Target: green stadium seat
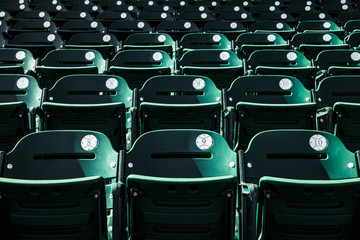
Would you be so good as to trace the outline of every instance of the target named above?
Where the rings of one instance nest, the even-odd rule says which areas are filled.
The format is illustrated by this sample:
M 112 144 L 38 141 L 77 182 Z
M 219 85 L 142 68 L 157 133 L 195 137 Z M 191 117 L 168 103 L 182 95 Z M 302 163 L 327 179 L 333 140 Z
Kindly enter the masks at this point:
M 0 74 L 0 118 L 0 150 L 2 151 L 9 152 L 14 147 L 18 140 L 19 140 L 30 132 L 35 130 L 35 109 L 40 106 L 41 90 L 38 85 L 37 81 L 33 77 L 25 75 L 9 74 Z
M 276 75 L 270 75 L 268 76 L 247 76 L 241 77 L 235 80 L 227 92 L 225 100 L 226 101 L 225 110 L 224 134 L 230 145 L 237 149 L 245 150 L 252 138 L 259 132 L 272 129 L 316 129 L 316 104 L 312 98 L 311 91 L 307 90 L 299 80 L 293 77 Z
M 144 12 L 140 13 L 137 19 L 140 20 L 142 20 L 148 22 L 152 27 L 156 27 L 160 22 L 167 21 L 174 21 L 174 19 L 173 14 L 166 12 Z
M 170 35 L 175 40 L 181 40 L 182 37 L 186 34 L 191 33 L 195 33 L 199 32 L 199 28 L 198 27 L 194 22 L 183 20 L 178 20 L 176 21 L 164 21 L 160 22 L 156 28 L 156 32 L 161 33 L 166 33 Z
M 280 34 L 274 33 L 261 33 L 255 32 L 253 33 L 246 33 L 240 34 L 237 38 L 234 43 L 235 50 L 238 55 L 243 58 L 248 58 L 252 52 L 257 50 L 272 49 L 289 49 L 290 47 L 289 43 L 282 38 Z
M 263 13 L 262 13 L 257 17 L 258 21 L 271 21 L 282 22 L 286 23 L 291 27 L 295 27 L 298 22 L 296 18 L 291 14 L 287 12 L 283 13 L 279 13 L 265 12 Z
M 42 88 L 46 87 L 48 88 L 52 87 L 55 82 L 60 78 L 67 75 L 76 74 L 96 74 L 103 73 L 105 69 L 105 61 L 99 52 L 94 50 L 86 49 L 58 49 L 49 52 L 41 61 L 40 59 L 39 65 L 37 65 L 35 70 L 39 81 Z
M 266 75 L 286 75 L 293 76 L 297 78 L 303 83 L 306 88 L 310 89 L 314 88 L 315 82 L 316 68 L 312 66 L 312 62 L 305 57 L 302 53 L 298 51 L 291 50 L 273 49 L 275 50 L 258 50 L 252 53 L 249 58 L 246 62 L 247 66 L 247 70 L 255 74 Z
M 220 132 L 221 125 L 221 92 L 209 78 L 201 76 L 183 76 L 157 76 L 150 78 L 138 92 L 138 105 L 136 106 L 138 110 L 138 123 L 139 135 L 149 131 L 163 129 L 202 129 L 211 130 L 216 132 Z
M 5 48 L 22 48 L 27 49 L 32 52 L 34 58 L 43 58 L 49 51 L 61 48 L 63 47 L 63 42 L 59 34 L 53 33 L 41 32 L 26 32 L 17 34 L 14 38 L 9 40 L 7 44 L 5 44 Z
M 87 32 L 89 33 L 77 33 L 72 36 L 66 43 L 65 48 L 70 49 L 83 49 L 83 48 L 95 50 L 99 52 L 105 59 L 111 58 L 119 51 L 120 47 L 120 43 L 114 34 Z
M 72 10 L 74 11 L 61 11 L 56 14 L 52 19 L 60 28 L 65 22 L 72 20 L 84 20 L 91 21 L 93 20 L 91 15 L 87 12 L 81 11 L 80 10 L 78 11 Z
M 242 60 L 232 51 L 228 50 L 193 50 L 185 53 L 180 60 L 179 63 L 181 74 L 186 75 L 202 75 L 211 78 L 219 89 L 229 86 L 233 80 L 244 73 Z
M 3 74 L 26 74 L 34 70 L 35 64 L 35 59 L 34 59 L 32 54 L 29 50 L 23 49 L 12 49 L 0 48 L 0 73 Z
M 286 40 L 290 39 L 295 33 L 295 30 L 289 26 L 286 22 L 278 21 L 265 20 L 263 21 L 258 21 L 254 23 L 250 26 L 250 32 L 255 32 L 268 33 L 268 34 L 272 33 L 276 33 L 280 35 Z
M 127 12 L 119 12 L 111 11 L 107 11 L 105 12 L 99 13 L 96 18 L 96 20 L 102 23 L 105 27 L 109 27 L 114 21 L 130 21 L 134 20 L 131 14 Z
M 117 76 L 105 75 L 96 75 L 90 74 L 88 75 L 74 75 L 66 76 L 57 81 L 53 88 L 45 90 L 41 108 L 41 130 L 90 130 L 102 132 L 109 138 L 115 150 L 126 149 L 126 123 L 127 117 L 126 113 L 132 105 L 132 92 L 123 78 Z
M 241 24 L 237 22 L 233 21 L 221 20 L 223 21 L 212 21 L 205 24 L 203 28 L 203 31 L 209 33 L 220 33 L 224 35 L 230 40 L 235 40 L 239 34 L 245 33 L 246 32 L 246 28 Z
M 110 74 L 121 76 L 126 79 L 130 87 L 133 88 L 137 87 L 138 88 L 142 86 L 145 81 L 149 78 L 153 76 L 160 75 L 171 75 L 174 71 L 174 62 L 167 53 L 161 50 L 125 50 L 118 52 L 112 60 L 111 59 L 109 70 Z
M 255 22 L 256 22 L 255 18 L 251 14 L 246 11 L 241 11 L 241 10 L 237 12 L 226 12 L 219 14 L 219 16 L 217 18 L 218 21 L 224 21 L 222 20 L 230 21 L 234 21 L 238 23 L 244 25 L 242 26 L 248 27 L 254 23 Z
M 333 33 L 306 32 L 304 33 L 298 33 L 293 36 L 290 43 L 296 48 L 300 51 L 304 53 L 305 56 L 309 59 L 315 59 L 320 52 L 324 50 L 343 49 L 348 48 L 348 45 L 343 42 L 338 36 Z
M 152 29 L 149 23 L 140 20 L 132 21 L 127 21 L 117 20 L 119 21 L 114 21 L 108 28 L 108 33 L 114 34 L 118 39 L 119 40 L 124 40 L 129 36 L 132 34 L 137 33 L 149 33 Z
M 184 36 L 178 44 L 179 48 L 179 55 L 181 55 L 186 52 L 192 50 L 204 49 L 213 50 L 230 50 L 232 49 L 232 45 L 231 41 L 229 41 L 225 35 L 218 33 L 191 33 L 184 35 Z
M 161 50 L 166 52 L 171 56 L 169 57 L 173 58 L 176 52 L 176 44 L 174 40 L 172 39 L 170 35 L 163 33 L 137 33 L 130 35 L 123 43 L 123 50 L 145 50 L 143 49 L 152 50 Z
M 319 71 L 317 78 L 321 80 L 324 76 L 337 75 L 355 75 L 359 73 L 360 65 L 359 66 L 360 56 L 360 50 L 355 50 L 346 49 L 342 50 L 326 50 L 321 52 L 317 57 L 314 64 L 318 67 Z
M 329 133 L 311 130 L 274 130 L 260 133 L 253 138 L 249 147 L 239 160 L 244 167 L 240 179 L 245 183 L 241 185 L 242 205 L 243 229 L 247 235 L 247 239 L 344 239 L 356 239 L 359 235 L 357 227 L 358 219 L 357 212 L 359 199 L 357 195 L 359 183 L 359 171 L 358 160 L 355 154 L 347 150 L 337 137 Z
M 237 177 L 237 155 L 228 146 L 226 142 L 219 134 L 204 130 L 162 130 L 150 132 L 141 136 L 136 142 L 131 150 L 125 154 L 124 160 L 123 176 L 124 180 L 119 185 L 128 193 L 126 202 L 122 202 L 122 206 L 127 206 L 128 211 L 128 238 L 133 239 L 190 239 L 194 240 L 205 239 L 234 239 L 235 231 L 235 220 Z M 115 214 L 121 211 L 116 209 L 114 203 L 114 221 L 118 219 Z M 121 201 L 115 193 L 114 202 Z M 114 227 L 121 225 L 114 223 Z
M 311 20 L 322 20 L 335 21 L 335 20 L 331 15 L 326 12 L 303 12 L 305 13 L 301 13 L 298 18 L 299 22 Z
M 4 11 L 2 8 L 0 11 L 0 20 L 8 22 L 6 21 L 8 21 L 12 18 L 11 17 L 9 13 L 10 12 Z
M 94 239 L 106 239 L 106 209 L 111 210 L 112 206 L 111 193 L 111 185 L 117 181 L 118 153 L 113 149 L 109 140 L 105 135 L 96 131 L 68 131 L 49 131 L 33 133 L 21 139 L 14 149 L 2 158 L 3 165 L 2 176 L 7 178 L 28 180 L 28 184 L 38 182 L 46 186 L 51 183 L 61 182 L 84 181 L 80 178 L 91 177 L 97 182 L 101 182 L 102 191 L 95 196 L 97 192 L 84 196 L 80 198 L 96 198 L 99 203 L 94 205 L 88 200 L 84 204 L 89 203 L 85 207 L 92 209 L 89 217 L 83 209 L 77 213 L 79 206 L 75 205 L 77 193 L 85 191 L 78 188 L 65 185 L 68 189 L 65 196 L 55 185 L 45 192 L 50 195 L 43 196 L 36 191 L 33 186 L 29 187 L 38 193 L 30 195 L 26 192 L 28 198 L 32 199 L 32 204 L 27 207 L 22 206 L 23 217 L 19 216 L 18 220 L 11 223 L 16 227 L 10 234 L 17 235 L 27 233 L 29 237 L 24 239 Z M 43 215 L 52 211 L 55 215 L 52 222 L 47 217 L 40 218 L 38 214 Z M 67 213 L 75 212 L 75 216 L 81 214 L 76 219 L 71 214 L 68 220 L 63 220 Z M 53 200 L 46 205 L 46 196 Z M 65 198 L 68 205 L 60 204 Z M 94 225 L 99 221 L 101 217 L 101 226 Z M 84 183 L 86 188 L 90 185 Z M 44 213 L 39 212 L 39 207 Z M 35 204 L 43 203 L 41 206 Z M 32 214 L 27 216 L 31 210 Z M 29 217 L 34 214 L 33 218 Z M 54 204 L 53 208 L 49 208 Z
M 62 36 L 64 40 L 69 40 L 74 34 L 79 33 L 87 33 L 92 32 L 99 33 L 103 33 L 105 32 L 105 28 L 101 22 L 97 21 L 90 21 L 83 19 L 79 19 L 81 20 L 70 20 L 64 23 L 58 31 L 58 33 Z
M 307 21 L 303 21 L 299 23 L 296 27 L 296 31 L 299 32 L 303 32 L 307 33 L 309 32 L 328 33 L 333 33 L 340 37 L 344 34 L 344 30 L 335 23 L 336 22 L 325 20 L 309 20 Z
M 37 19 L 45 21 L 49 21 L 51 20 L 51 16 L 46 11 L 36 10 L 32 10 L 30 11 L 23 11 L 18 13 L 10 19 L 9 18 L 10 22 L 15 22 L 27 19 L 30 19 L 37 20 Z
M 351 112 L 343 114 L 344 116 L 333 111 L 334 104 L 337 104 L 346 110 L 346 106 L 342 106 L 342 103 L 360 103 L 359 92 L 357 89 L 359 75 L 341 75 L 339 76 L 330 76 L 323 79 L 319 84 L 315 92 L 318 109 L 318 129 L 334 133 L 335 128 L 337 129 L 336 133 L 339 138 L 343 140 L 346 146 L 353 151 L 358 150 L 356 149 L 357 144 L 350 140 L 350 135 L 356 136 L 356 117 L 351 116 Z M 354 129 L 353 133 L 350 131 L 344 129 Z M 343 116 L 346 120 L 343 120 Z
M 8 35 L 12 37 L 20 33 L 29 32 L 40 32 L 51 33 L 55 33 L 57 29 L 55 24 L 54 22 L 40 19 L 25 19 L 17 21 L 12 27 L 8 29 Z
M 60 2 L 55 3 L 57 4 L 52 4 L 52 1 L 48 1 L 47 3 L 43 4 L 36 5 L 34 8 L 33 6 L 33 10 L 38 10 L 47 11 L 51 16 L 55 16 L 58 13 L 62 11 L 66 11 L 66 7 Z

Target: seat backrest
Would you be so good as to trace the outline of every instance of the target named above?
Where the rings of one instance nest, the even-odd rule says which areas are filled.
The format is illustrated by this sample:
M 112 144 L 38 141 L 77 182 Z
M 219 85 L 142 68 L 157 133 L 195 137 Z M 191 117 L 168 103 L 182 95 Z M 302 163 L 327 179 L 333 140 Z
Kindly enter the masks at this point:
M 41 89 L 39 87 L 37 80 L 33 77 L 29 75 L 11 74 L 0 74 L 0 103 L 9 102 L 24 102 L 27 106 L 27 108 L 35 108 L 40 106 L 40 102 L 42 93 Z
M 8 73 L 25 74 L 29 72 L 27 71 L 31 71 L 34 70 L 35 64 L 35 60 L 32 54 L 29 50 L 23 49 L 13 48 L 15 49 L 7 49 L 3 48 L 1 49 L 0 50 L 0 71 L 3 75 L 3 73 Z
M 359 177 L 359 168 L 357 159 L 354 153 L 347 150 L 343 143 L 334 135 L 326 132 L 311 130 L 270 130 L 258 134 L 252 139 L 244 155 L 244 170 L 242 180 L 248 182 L 253 182 L 257 183 L 262 177 L 267 176 L 307 180 L 333 180 Z
M 335 50 L 325 50 L 318 54 L 318 55 L 315 61 L 315 65 L 321 70 L 326 70 L 332 67 L 358 67 L 360 64 L 360 50 L 353 50 L 347 49 L 341 50 L 337 50 L 333 49 Z
M 90 104 L 113 103 L 124 103 L 127 109 L 132 106 L 132 91 L 128 86 L 126 82 L 122 77 L 110 75 L 82 74 L 70 75 L 60 78 L 53 87 L 47 91 L 46 96 L 43 102 L 51 102 L 75 104 Z
M 291 68 L 296 67 L 308 67 L 312 65 L 311 61 L 306 58 L 301 52 L 292 50 L 285 50 L 278 49 L 274 50 L 258 50 L 252 53 L 247 61 L 248 69 L 255 69 L 259 66 L 283 67 L 287 67 Z
M 308 103 L 312 102 L 311 91 L 305 88 L 303 84 L 297 78 L 289 76 L 273 75 L 261 76 L 263 75 L 254 75 L 252 76 L 245 76 L 237 78 L 232 84 L 227 93 L 227 105 L 235 107 L 240 102 L 262 103 L 269 104 L 287 104 Z
M 330 76 L 323 79 L 316 90 L 315 93 L 317 104 L 319 108 L 324 107 L 328 107 L 332 108 L 335 103 L 339 102 L 360 103 L 360 93 L 358 89 L 359 81 L 358 76 Z
M 50 180 L 76 178 L 94 176 L 100 176 L 106 179 L 114 179 L 117 175 L 117 165 L 118 153 L 113 149 L 109 140 L 104 134 L 92 131 L 63 130 L 61 131 L 48 131 L 32 133 L 21 139 L 11 152 L 8 153 L 4 156 L 2 170 L 2 176 L 8 178 L 12 178 L 34 180 Z
M 200 49 L 216 49 L 231 50 L 232 47 L 230 42 L 225 35 L 217 33 L 189 33 L 191 34 L 186 34 L 181 40 L 179 43 L 179 46 L 183 52 L 185 52 L 189 50 Z
M 237 159 L 236 153 L 231 150 L 224 139 L 218 134 L 210 131 L 200 130 L 165 130 L 150 132 L 141 136 L 135 143 L 133 147 L 125 156 L 125 169 L 124 174 L 128 194 L 128 221 L 129 237 L 136 239 L 140 238 L 165 239 L 224 239 L 229 240 L 234 238 L 234 209 L 236 205 Z M 137 204 L 139 201 L 147 204 Z M 174 141 L 171 145 L 168 141 Z M 168 222 L 173 223 L 168 226 Z

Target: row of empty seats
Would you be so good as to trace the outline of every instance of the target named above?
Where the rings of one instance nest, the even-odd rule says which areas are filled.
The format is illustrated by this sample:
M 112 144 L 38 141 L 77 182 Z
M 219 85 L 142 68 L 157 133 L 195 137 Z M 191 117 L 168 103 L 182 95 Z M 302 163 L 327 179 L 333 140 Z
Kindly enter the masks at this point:
M 342 49 L 325 50 L 320 52 L 314 62 L 309 60 L 299 50 L 281 49 L 256 50 L 246 59 L 239 58 L 232 50 L 206 50 L 202 49 L 186 51 L 179 61 L 171 59 L 169 55 L 162 50 L 142 50 L 138 49 L 121 51 L 110 61 L 104 59 L 98 51 L 86 49 L 59 49 L 50 51 L 43 59 L 35 60 L 30 51 L 23 49 L 0 49 L 0 72 L 4 74 L 28 74 L 36 77 L 41 88 L 51 88 L 60 77 L 72 74 L 101 74 L 106 73 L 120 76 L 127 80 L 131 88 L 140 88 L 149 77 L 160 75 L 202 75 L 210 77 L 216 84 L 219 89 L 228 88 L 237 77 L 245 75 L 287 75 L 297 77 L 309 90 L 316 88 L 318 84 L 324 77 L 334 75 L 356 75 L 359 68 L 360 50 Z M 312 45 L 307 49 L 313 53 L 318 46 Z
M 348 151 L 338 138 L 328 133 L 314 130 L 275 130 L 262 132 L 254 137 L 246 151 L 234 152 L 220 135 L 212 131 L 194 130 L 163 130 L 150 132 L 141 136 L 130 151 L 115 152 L 106 136 L 98 132 L 88 131 L 53 131 L 33 133 L 20 140 L 13 151 L 2 156 L 0 190 L 3 209 L 1 215 L 2 236 L 6 239 L 64 239 L 256 239 L 260 237 L 267 239 L 358 239 L 359 183 L 358 153 Z
M 331 76 L 324 79 L 315 90 L 309 90 L 295 77 L 280 75 L 261 76 L 261 75 L 244 76 L 235 80 L 229 89 L 219 90 L 210 78 L 195 75 L 183 76 L 166 75 L 151 77 L 141 89 L 131 90 L 123 78 L 113 75 L 97 75 L 85 74 L 65 76 L 58 81 L 53 88 L 41 90 L 35 79 L 26 75 L 4 74 L 0 75 L 1 93 L 0 97 L 2 114 L 2 150 L 10 151 L 17 141 L 30 132 L 48 130 L 66 130 L 71 129 L 100 131 L 108 137 L 116 150 L 128 149 L 139 136 L 150 131 L 162 129 L 202 129 L 214 131 L 222 134 L 232 148 L 245 150 L 251 138 L 261 131 L 272 129 L 316 129 L 330 132 L 339 137 L 350 150 L 355 151 L 360 147 L 360 138 L 358 122 L 359 98 L 358 83 L 359 75 L 349 75 Z

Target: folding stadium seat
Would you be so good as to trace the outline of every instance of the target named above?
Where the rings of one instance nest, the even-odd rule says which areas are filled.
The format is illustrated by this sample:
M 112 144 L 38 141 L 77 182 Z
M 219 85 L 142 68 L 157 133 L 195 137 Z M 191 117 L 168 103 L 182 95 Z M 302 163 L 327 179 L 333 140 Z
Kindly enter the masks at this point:
M 122 170 L 123 179 L 119 185 L 120 198 L 114 193 L 114 234 L 118 232 L 116 227 L 120 228 L 119 219 L 116 214 L 121 213 L 121 205 L 128 210 L 128 236 L 121 239 L 190 239 L 194 240 L 207 239 L 222 239 L 227 240 L 234 239 L 235 231 L 235 216 L 237 185 L 237 155 L 228 146 L 222 136 L 212 131 L 200 130 L 162 130 L 150 132 L 141 136 L 136 142 L 133 147 L 120 161 L 124 162 Z M 127 202 L 121 197 L 121 192 L 127 192 Z M 113 238 L 119 238 L 115 234 Z
M 235 40 L 239 34 L 245 33 L 246 32 L 246 28 L 241 24 L 233 21 L 222 20 L 220 21 L 213 21 L 209 22 L 204 25 L 203 30 L 204 32 L 213 33 L 219 33 L 223 34 L 230 40 Z
M 208 7 L 200 5 L 201 6 L 195 5 L 192 5 L 188 6 L 182 6 L 177 10 L 179 11 L 177 11 L 180 16 L 183 13 L 190 12 L 194 13 L 199 12 L 208 13 L 206 14 L 211 14 L 211 12 Z
M 105 2 L 109 2 L 103 5 L 106 5 L 101 7 L 107 9 L 104 11 L 122 12 L 126 12 L 130 14 L 133 18 L 136 18 L 140 11 L 139 10 L 136 6 L 131 5 L 127 5 L 121 1 L 117 0 L 112 2 L 107 1 Z M 100 1 L 99 5 L 101 6 L 102 3 Z M 121 5 L 118 5 L 119 4 Z
M 0 185 L 3 206 L 2 217 L 5 221 L 1 221 L 2 235 L 9 239 L 95 239 L 104 240 L 108 239 L 106 220 L 106 206 L 111 207 L 112 203 L 110 196 L 111 182 L 117 179 L 118 153 L 111 147 L 111 143 L 106 136 L 98 132 L 90 131 L 50 131 L 30 134 L 21 140 L 11 153 L 6 154 L 2 159 L 4 163 Z
M 262 13 L 269 13 L 269 12 L 277 14 L 282 13 L 282 12 L 278 6 L 273 5 L 269 5 L 263 4 L 265 5 L 259 4 L 257 5 L 256 5 L 251 8 L 250 7 L 249 13 L 250 13 L 256 18 Z M 262 2 L 261 0 L 260 4 Z
M 174 40 L 172 39 L 170 35 L 163 33 L 136 33 L 131 35 L 123 42 L 123 50 L 141 50 L 145 49 L 152 50 L 161 50 L 167 52 L 170 56 L 172 59 L 176 51 L 176 44 Z
M 225 112 L 224 134 L 228 140 L 230 145 L 233 145 L 235 149 L 240 149 L 245 150 L 247 147 L 251 138 L 261 131 L 273 129 L 316 129 L 316 105 L 312 99 L 311 91 L 307 90 L 299 80 L 293 77 L 277 75 L 271 75 L 269 76 L 246 76 L 236 79 L 228 90 L 224 99 L 226 103 Z
M 274 130 L 260 133 L 252 139 L 250 146 L 240 159 L 240 165 L 244 166 L 241 174 L 240 181 L 245 182 L 241 187 L 242 204 L 243 228 L 248 234 L 247 239 L 327 239 L 331 240 L 346 239 L 358 239 L 360 235 L 357 227 L 359 220 L 357 213 L 359 209 L 359 197 L 357 193 L 360 185 L 358 159 L 356 154 L 347 150 L 339 139 L 333 135 L 325 132 L 306 130 Z
M 212 11 L 217 7 L 221 5 L 221 1 L 213 0 L 198 0 L 193 3 L 193 5 L 198 6 L 202 6 L 206 7 L 211 11 Z M 226 4 L 225 2 L 224 4 Z
M 10 49 L 0 48 L 0 73 L 3 74 L 26 74 L 34 70 L 35 64 L 36 63 L 31 52 L 25 49 Z
M 301 3 L 289 4 L 286 8 L 285 12 L 290 14 L 296 17 L 304 13 L 318 13 L 318 8 L 315 4 L 307 5 L 308 4 L 306 3 L 310 1 L 302 1 Z
M 179 45 L 179 52 L 182 54 L 190 50 L 202 49 L 206 49 L 211 50 L 211 49 L 222 50 L 231 50 L 232 48 L 232 44 L 227 38 L 225 35 L 217 33 L 189 33 L 191 34 L 186 34 L 181 40 L 178 45 Z
M 108 33 L 114 34 L 117 38 L 119 40 L 124 40 L 130 35 L 136 33 L 148 33 L 152 31 L 152 29 L 149 23 L 142 21 L 138 20 L 130 21 L 124 21 L 118 20 L 120 21 L 114 21 L 108 28 Z
M 328 131 L 334 134 L 341 139 L 344 144 L 349 150 L 354 151 L 360 149 L 360 128 L 358 122 L 359 118 L 360 101 L 358 88 L 359 84 L 359 75 L 343 76 L 330 76 L 321 81 L 315 93 L 319 110 L 318 117 L 318 124 L 320 129 Z
M 272 50 L 258 50 L 252 53 L 249 58 L 246 62 L 246 68 L 248 72 L 256 74 L 265 75 L 286 75 L 293 76 L 299 79 L 303 84 L 306 88 L 310 89 L 314 88 L 315 84 L 316 67 L 312 65 L 311 61 L 306 58 L 301 52 L 292 50 L 278 49 Z
M 205 25 L 208 22 L 210 22 L 214 20 L 214 18 L 211 13 L 212 12 L 200 11 L 194 12 L 190 12 L 184 11 L 186 12 L 180 12 L 178 16 L 177 15 L 177 20 L 181 20 L 190 21 L 194 22 L 197 26 L 201 27 Z M 201 8 L 202 6 L 198 7 Z
M 118 52 L 112 60 L 111 59 L 109 70 L 110 74 L 114 74 L 125 78 L 131 88 L 138 88 L 142 86 L 145 81 L 149 78 L 153 76 L 160 75 L 169 75 L 174 73 L 174 62 L 167 53 L 161 50 L 125 50 Z
M 339 1 L 335 3 L 328 3 L 328 1 L 324 1 L 326 2 L 322 3 L 322 10 L 334 16 L 337 16 L 339 13 L 344 12 L 346 13 L 351 12 L 358 12 L 358 10 L 353 7 L 352 4 L 344 4 Z
M 83 11 L 76 11 L 72 10 L 74 11 L 62 11 L 58 13 L 54 16 L 52 20 L 60 27 L 66 22 L 70 20 L 84 20 L 91 21 L 93 20 L 92 16 L 88 13 Z
M 250 32 L 275 33 L 279 34 L 280 35 L 286 40 L 291 38 L 295 33 L 294 29 L 290 27 L 287 23 L 279 21 L 275 21 L 266 20 L 262 21 L 258 21 L 254 23 L 250 26 Z
M 298 33 L 294 35 L 290 43 L 294 47 L 300 51 L 304 53 L 305 56 L 309 59 L 315 59 L 320 52 L 324 50 L 345 49 L 350 47 L 342 41 L 338 36 L 332 33 L 305 32 L 307 33 Z
M 19 12 L 24 11 L 28 11 L 30 10 L 28 2 L 26 1 L 18 0 L 20 1 L 2 1 L 1 4 L 1 9 L 7 12 L 11 15 L 15 15 Z
M 174 19 L 173 15 L 167 12 L 143 12 L 139 14 L 138 19 L 138 20 L 142 20 L 148 22 L 152 27 L 156 27 L 159 23 L 165 21 L 165 22 L 169 21 L 173 21 Z
M 117 39 L 115 35 L 111 34 L 103 33 L 95 33 L 90 32 L 86 33 L 78 33 L 73 35 L 67 42 L 65 48 L 72 49 L 79 49 L 83 48 L 96 50 L 96 51 L 100 52 L 102 56 L 106 59 L 111 58 L 117 53 L 120 47 L 120 43 Z
M 224 87 L 228 87 L 234 79 L 244 74 L 243 63 L 233 51 L 227 50 L 193 50 L 185 53 L 180 60 L 179 63 L 181 74 L 186 75 L 201 75 L 206 76 L 212 79 L 215 83 L 218 88 L 221 89 Z
M 60 2 L 56 2 L 56 4 L 52 4 L 51 2 L 53 1 L 47 1 L 47 3 L 36 5 L 37 6 L 33 7 L 33 10 L 40 10 L 48 12 L 51 16 L 55 16 L 58 13 L 62 11 L 66 11 L 66 9 L 64 5 Z
M 16 22 L 20 20 L 29 19 L 37 20 L 37 19 L 45 21 L 51 21 L 51 16 L 46 11 L 36 10 L 32 10 L 30 11 L 23 11 L 18 13 L 13 17 L 12 17 L 10 21 L 12 22 Z
M 240 35 L 239 35 L 234 44 L 235 50 L 237 52 L 238 56 L 240 56 L 244 58 L 248 58 L 252 52 L 257 51 L 255 50 L 270 49 L 289 49 L 290 47 L 289 43 L 282 38 L 279 34 L 275 33 L 261 33 L 254 32 L 256 33 L 244 33 Z
M 55 82 L 60 78 L 67 75 L 76 74 L 96 74 L 103 73 L 105 69 L 105 61 L 102 57 L 100 53 L 94 50 L 84 49 L 58 49 L 49 52 L 43 59 L 41 59 L 35 69 L 39 81 L 42 88 L 46 87 L 48 88 L 52 87 Z
M 180 20 L 176 20 L 178 21 L 164 21 L 160 23 L 159 24 L 156 28 L 156 32 L 169 34 L 174 40 L 180 40 L 185 34 L 190 33 L 195 33 L 200 32 L 198 26 L 194 23 L 190 21 Z
M 260 13 L 260 14 L 257 18 L 258 21 L 271 21 L 282 22 L 286 23 L 291 27 L 295 27 L 298 22 L 296 18 L 292 15 L 286 12 L 287 13 L 282 13 L 262 12 L 264 13 Z
M 153 6 L 158 5 L 156 1 L 152 0 L 134 0 L 130 2 L 132 3 L 131 4 L 135 6 L 140 9 L 142 9 L 147 6 Z
M 39 107 L 40 105 L 41 90 L 38 85 L 36 79 L 30 76 L 13 74 L 0 74 L 0 118 L 0 136 L 0 150 L 7 152 L 11 150 L 19 140 L 30 132 L 35 130 L 35 108 Z
M 10 48 L 22 48 L 27 49 L 33 53 L 34 58 L 43 58 L 49 51 L 61 48 L 63 47 L 63 42 L 59 34 L 54 33 L 38 32 L 25 32 L 18 34 L 13 38 L 9 40 L 5 47 Z
M 340 37 L 344 34 L 344 30 L 340 27 L 334 22 L 325 20 L 309 20 L 307 21 L 303 21 L 299 23 L 296 27 L 296 31 L 299 32 L 307 32 L 305 33 L 312 32 L 329 33 L 333 33 Z
M 132 92 L 123 78 L 117 76 L 105 75 L 70 75 L 62 78 L 49 90 L 45 90 L 43 102 L 40 113 L 41 120 L 41 130 L 90 130 L 102 132 L 109 138 L 115 150 L 126 149 L 126 113 L 132 105 Z
M 213 11 L 215 17 L 219 16 L 222 13 L 231 13 L 242 12 L 246 12 L 246 11 L 241 4 L 235 4 L 227 3 L 229 4 L 221 5 L 217 5 Z
M 57 28 L 54 22 L 40 19 L 23 19 L 25 20 L 20 20 L 18 21 L 12 26 L 8 29 L 8 33 L 10 36 L 14 36 L 20 33 L 27 32 L 38 32 L 55 33 L 57 29 Z
M 315 64 L 320 72 L 317 75 L 317 79 L 320 79 L 325 76 L 330 75 L 354 75 L 359 74 L 360 66 L 359 62 L 360 60 L 360 50 L 355 50 L 346 49 L 342 50 L 326 50 L 321 52 L 317 57 L 315 61 Z
M 80 20 L 70 20 L 64 23 L 60 29 L 59 28 L 58 33 L 62 36 L 64 40 L 67 40 L 71 38 L 74 34 L 79 33 L 90 33 L 88 32 L 97 33 L 105 33 L 105 28 L 101 22 L 97 21 L 90 21 L 82 19 Z
M 89 1 L 84 1 L 84 3 L 90 3 L 88 4 L 77 4 L 71 5 L 70 11 L 76 10 L 74 11 L 78 10 L 85 11 L 89 13 L 94 16 L 95 16 L 103 12 L 102 8 L 101 7 L 94 4 Z
M 137 128 L 139 131 L 138 136 L 148 131 L 163 129 L 202 129 L 211 130 L 216 132 L 220 132 L 221 116 L 221 92 L 209 78 L 201 76 L 156 76 L 149 79 L 139 91 L 134 93 L 137 95 L 138 124 Z
M 347 33 L 350 33 L 356 31 L 360 31 L 360 19 L 356 20 L 351 20 L 347 21 L 344 25 L 344 28 Z
M 344 40 L 345 40 L 345 41 L 349 46 L 351 48 L 355 49 L 360 47 L 360 30 L 359 32 L 355 32 L 350 34 L 346 36 Z
M 326 12 L 303 12 L 305 13 L 301 13 L 298 18 L 299 22 L 310 20 L 322 20 L 335 21 L 335 20 L 331 15 Z
M 175 15 L 175 9 L 174 11 L 173 7 L 167 5 L 167 3 L 164 4 L 166 5 L 159 5 L 147 6 L 142 9 L 142 13 L 151 12 L 159 12 L 164 13 L 162 12 L 168 13 L 173 16 Z
M 126 12 L 121 12 L 105 11 L 107 12 L 103 12 L 97 15 L 96 20 L 100 22 L 105 26 L 108 27 L 115 21 L 130 21 L 134 20 L 130 13 Z
M 225 20 L 230 21 L 234 21 L 241 24 L 246 27 L 248 27 L 255 22 L 256 22 L 255 18 L 251 14 L 246 11 L 241 11 L 241 10 L 237 12 L 226 12 L 222 13 L 217 16 L 216 20 L 221 21 Z

